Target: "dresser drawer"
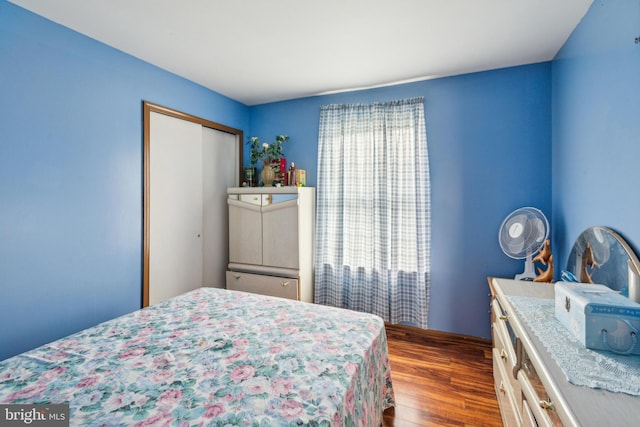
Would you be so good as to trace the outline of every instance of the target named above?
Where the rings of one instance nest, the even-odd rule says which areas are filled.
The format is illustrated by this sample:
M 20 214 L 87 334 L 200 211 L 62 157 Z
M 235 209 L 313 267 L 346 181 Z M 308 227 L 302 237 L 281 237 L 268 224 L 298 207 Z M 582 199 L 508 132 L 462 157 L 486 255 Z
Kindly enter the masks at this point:
M 510 373 L 505 372 L 504 365 L 501 361 L 500 352 L 495 347 L 493 350 L 493 369 L 495 393 L 498 401 L 503 422 L 505 427 L 520 426 L 521 422 L 518 405 L 515 400 L 515 396 L 508 378 Z
M 522 415 L 522 426 L 525 427 L 538 427 L 538 425 L 529 405 L 527 400 L 525 399 L 523 400 Z
M 498 302 L 493 300 L 492 307 L 492 317 L 494 320 L 492 326 L 493 347 L 497 352 L 498 359 L 496 362 L 502 365 L 502 368 L 506 374 L 504 380 L 508 382 L 513 393 L 516 404 L 520 407 L 521 401 L 521 389 L 520 384 L 514 374 L 514 368 L 518 363 L 511 334 L 509 332 L 508 318 L 502 310 Z
M 523 409 L 525 408 L 529 411 L 531 416 L 535 419 L 535 426 L 545 427 L 562 426 L 562 424 L 555 411 L 553 403 L 543 391 L 544 396 L 540 396 L 532 384 L 524 370 L 521 370 L 518 374 L 518 378 L 520 383 L 524 399 L 523 400 Z
M 531 413 L 531 415 L 535 420 L 535 426 L 546 427 L 555 427 L 563 425 L 555 408 L 555 405 L 543 386 L 537 373 L 525 354 L 522 368 L 518 373 L 518 379 L 522 391 L 523 401 L 523 408 L 527 407 Z
M 298 279 L 294 278 L 273 276 L 233 271 L 227 271 L 226 276 L 226 285 L 227 289 L 232 290 L 241 291 L 259 294 L 284 298 L 298 300 L 299 298 Z

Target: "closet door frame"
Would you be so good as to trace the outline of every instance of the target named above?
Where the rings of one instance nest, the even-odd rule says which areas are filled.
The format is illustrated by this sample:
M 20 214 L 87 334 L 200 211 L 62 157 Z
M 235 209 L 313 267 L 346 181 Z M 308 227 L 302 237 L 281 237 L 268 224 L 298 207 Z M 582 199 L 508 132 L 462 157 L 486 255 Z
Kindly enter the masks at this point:
M 142 307 L 149 306 L 149 266 L 150 244 L 150 192 L 151 188 L 150 175 L 150 130 L 151 112 L 155 112 L 202 125 L 202 126 L 237 136 L 238 170 L 238 183 L 242 182 L 243 162 L 243 131 L 166 107 L 143 101 L 143 174 L 144 178 L 143 189 L 143 267 L 142 290 Z

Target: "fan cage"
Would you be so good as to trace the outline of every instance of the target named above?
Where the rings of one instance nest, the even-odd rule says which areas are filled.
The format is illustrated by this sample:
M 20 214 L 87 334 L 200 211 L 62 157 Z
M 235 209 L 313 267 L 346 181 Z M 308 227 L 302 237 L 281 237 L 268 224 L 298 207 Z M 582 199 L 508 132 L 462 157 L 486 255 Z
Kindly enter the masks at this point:
M 525 259 L 544 245 L 544 241 L 548 238 L 549 230 L 549 224 L 547 218 L 541 210 L 533 207 L 523 207 L 511 212 L 503 221 L 500 227 L 498 235 L 499 242 L 502 250 L 506 255 L 514 259 Z M 515 250 L 515 242 L 509 233 L 510 221 L 519 216 L 525 216 L 530 224 L 523 225 L 521 236 L 521 250 Z M 542 236 L 534 238 L 530 241 L 527 241 L 533 231 L 531 221 L 535 219 L 539 220 L 543 226 Z M 527 225 L 529 226 L 529 231 L 527 234 Z

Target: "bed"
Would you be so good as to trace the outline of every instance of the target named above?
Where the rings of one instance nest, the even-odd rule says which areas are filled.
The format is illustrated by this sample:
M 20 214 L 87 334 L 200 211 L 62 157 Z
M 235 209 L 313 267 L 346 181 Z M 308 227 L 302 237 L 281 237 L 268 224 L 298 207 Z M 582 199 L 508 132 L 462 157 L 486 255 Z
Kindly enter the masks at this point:
M 69 403 L 71 425 L 118 425 L 135 426 L 158 425 L 250 425 L 254 426 L 335 425 L 379 426 L 385 409 L 394 405 L 385 329 L 382 319 L 371 315 L 284 299 L 213 288 L 200 288 L 186 294 L 109 321 L 0 362 L 0 403 L 27 404 Z

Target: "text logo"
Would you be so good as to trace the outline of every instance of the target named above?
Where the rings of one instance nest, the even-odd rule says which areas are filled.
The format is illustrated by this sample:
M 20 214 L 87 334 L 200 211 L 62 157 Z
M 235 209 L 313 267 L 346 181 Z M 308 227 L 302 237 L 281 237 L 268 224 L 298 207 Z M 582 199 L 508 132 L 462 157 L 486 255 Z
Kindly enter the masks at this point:
M 69 426 L 69 404 L 7 404 L 0 404 L 0 425 L 5 426 L 30 426 L 65 427 Z

